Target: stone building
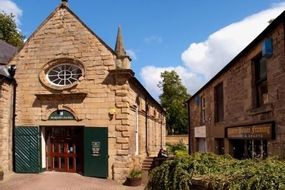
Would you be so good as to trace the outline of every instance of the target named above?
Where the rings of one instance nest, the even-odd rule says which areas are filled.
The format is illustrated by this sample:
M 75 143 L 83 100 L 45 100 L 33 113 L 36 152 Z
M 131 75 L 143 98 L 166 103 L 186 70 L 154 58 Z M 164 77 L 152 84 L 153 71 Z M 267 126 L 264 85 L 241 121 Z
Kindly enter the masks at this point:
M 0 41 L 0 106 L 0 162 L 0 169 L 2 166 L 2 170 L 7 171 L 12 170 L 12 132 L 13 111 L 13 83 L 14 82 L 11 78 L 10 67 L 7 65 L 11 58 L 16 54 L 17 50 L 16 48 L 12 46 L 1 40 Z
M 115 51 L 111 48 L 82 22 L 69 8 L 66 0 L 62 2 L 28 39 L 24 46 L 9 63 L 16 66 L 15 79 L 16 83 L 15 100 L 15 116 L 14 125 L 10 126 L 14 132 L 14 144 L 13 148 L 14 158 L 9 161 L 14 164 L 14 172 L 38 172 L 46 170 L 81 173 L 86 176 L 109 178 L 122 182 L 126 177 L 131 169 L 139 166 L 146 157 L 156 155 L 159 150 L 165 143 L 165 112 L 160 105 L 147 91 L 135 77 L 131 67 L 131 59 L 126 53 L 124 48 L 121 29 L 119 27 Z M 8 105 L 12 104 L 8 101 L 2 99 Z
M 216 75 L 190 98 L 188 102 L 190 122 L 190 145 L 191 152 L 213 152 L 217 154 L 230 154 L 236 158 L 248 158 L 272 156 L 278 156 L 285 158 L 285 72 L 285 45 L 284 41 L 285 31 L 285 11 L 280 16 L 275 19 L 270 25 Z

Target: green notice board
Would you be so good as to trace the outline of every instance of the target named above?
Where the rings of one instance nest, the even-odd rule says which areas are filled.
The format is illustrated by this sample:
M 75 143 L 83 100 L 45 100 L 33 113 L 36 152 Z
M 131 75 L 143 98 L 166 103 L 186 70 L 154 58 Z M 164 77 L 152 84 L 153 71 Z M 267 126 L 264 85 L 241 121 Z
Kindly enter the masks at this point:
M 105 128 L 93 127 L 85 127 L 84 130 L 84 175 L 87 176 L 105 178 L 109 177 L 108 176 L 108 128 L 104 127 Z
M 40 137 L 39 128 L 37 127 L 16 127 L 15 130 L 14 134 L 15 144 L 15 172 L 22 173 L 36 173 L 40 172 L 41 165 L 40 160 L 41 162 L 40 155 L 41 148 L 40 145 Z

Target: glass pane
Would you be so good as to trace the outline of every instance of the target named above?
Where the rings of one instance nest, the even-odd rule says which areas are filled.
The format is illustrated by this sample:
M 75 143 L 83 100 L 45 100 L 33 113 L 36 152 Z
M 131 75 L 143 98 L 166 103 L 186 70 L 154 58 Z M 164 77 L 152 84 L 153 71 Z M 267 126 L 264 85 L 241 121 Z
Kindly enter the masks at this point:
M 74 168 L 74 158 L 73 157 L 69 157 L 68 160 L 69 165 L 68 163 L 68 169 L 73 170 Z
M 266 65 L 265 61 L 260 61 L 259 75 L 259 79 L 267 78 L 266 77 Z
M 60 144 L 60 153 L 64 153 L 64 144 Z
M 61 165 L 61 169 L 66 169 L 65 163 L 66 165 L 65 160 L 65 158 L 63 156 L 61 159 L 60 157 Z
M 58 144 L 54 144 L 54 152 L 57 153 L 59 152 L 59 148 Z
M 54 157 L 53 159 L 53 163 L 54 169 L 59 169 L 59 166 L 58 157 Z
M 79 77 L 82 76 L 82 72 L 81 70 L 78 66 L 70 64 L 62 64 L 54 67 L 47 73 L 49 79 L 51 83 L 61 86 L 68 85 L 78 80 Z M 69 80 L 72 79 L 73 77 L 73 80 Z
M 47 169 L 49 170 L 53 169 L 51 167 L 51 160 L 47 155 L 46 159 Z
M 74 151 L 73 144 L 69 144 L 69 153 L 74 153 Z

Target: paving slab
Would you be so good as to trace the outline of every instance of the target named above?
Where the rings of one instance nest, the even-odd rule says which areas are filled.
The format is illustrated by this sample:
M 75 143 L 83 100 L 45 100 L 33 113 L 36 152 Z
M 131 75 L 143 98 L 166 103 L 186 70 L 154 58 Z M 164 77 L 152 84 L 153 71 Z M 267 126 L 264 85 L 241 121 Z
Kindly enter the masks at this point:
M 5 180 L 0 182 L 0 190 L 143 190 L 145 186 L 131 187 L 125 186 L 114 181 L 113 180 L 87 177 L 74 173 L 49 172 L 44 172 L 39 174 L 12 174 L 8 176 Z

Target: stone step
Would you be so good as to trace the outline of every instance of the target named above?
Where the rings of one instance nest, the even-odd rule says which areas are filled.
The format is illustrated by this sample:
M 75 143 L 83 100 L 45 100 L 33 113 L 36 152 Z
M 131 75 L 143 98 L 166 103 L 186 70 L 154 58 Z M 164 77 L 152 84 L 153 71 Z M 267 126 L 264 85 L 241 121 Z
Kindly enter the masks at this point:
M 142 170 L 147 171 L 151 170 L 153 167 L 154 158 L 152 157 L 148 157 L 143 161 L 142 166 Z

